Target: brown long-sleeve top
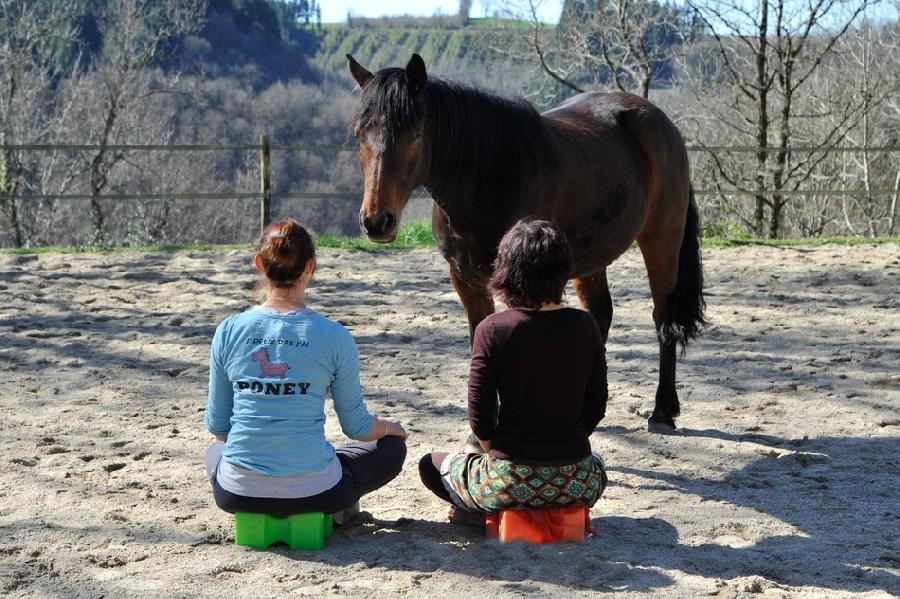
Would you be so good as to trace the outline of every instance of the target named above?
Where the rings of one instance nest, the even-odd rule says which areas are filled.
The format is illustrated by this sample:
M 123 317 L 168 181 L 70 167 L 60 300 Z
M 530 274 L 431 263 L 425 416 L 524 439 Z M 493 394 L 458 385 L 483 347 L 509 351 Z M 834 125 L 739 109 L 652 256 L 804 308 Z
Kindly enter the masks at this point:
M 518 461 L 566 464 L 590 455 L 589 436 L 604 416 L 608 396 L 605 351 L 598 325 L 589 313 L 577 309 L 563 308 L 558 310 L 540 311 L 513 309 L 491 315 L 479 324 L 474 335 L 469 379 L 468 416 L 472 430 L 480 440 L 492 440 L 492 451 Z M 494 414 L 499 397 L 499 416 L 495 425 Z

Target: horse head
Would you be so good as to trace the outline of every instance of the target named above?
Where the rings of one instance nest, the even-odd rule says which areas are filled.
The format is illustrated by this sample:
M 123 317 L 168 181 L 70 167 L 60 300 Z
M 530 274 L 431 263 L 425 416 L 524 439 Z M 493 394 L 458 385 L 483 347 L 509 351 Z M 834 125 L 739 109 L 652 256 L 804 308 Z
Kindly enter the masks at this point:
M 396 68 L 383 69 L 373 74 L 360 65 L 352 56 L 347 54 L 350 71 L 361 91 L 360 102 L 354 114 L 350 129 L 359 142 L 359 159 L 364 178 L 364 194 L 359 216 L 360 228 L 370 240 L 383 243 L 391 242 L 397 235 L 401 215 L 414 189 L 424 184 L 428 161 L 426 145 L 423 138 L 425 117 L 424 97 L 427 75 L 424 62 L 418 54 L 414 54 L 404 69 Z

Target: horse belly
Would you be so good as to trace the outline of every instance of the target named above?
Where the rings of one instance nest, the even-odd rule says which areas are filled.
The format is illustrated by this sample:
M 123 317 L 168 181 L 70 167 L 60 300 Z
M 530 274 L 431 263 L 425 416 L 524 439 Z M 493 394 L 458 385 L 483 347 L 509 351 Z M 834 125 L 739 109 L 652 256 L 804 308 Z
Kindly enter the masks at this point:
M 583 276 L 605 268 L 629 248 L 641 230 L 646 215 L 648 194 L 645 184 L 625 177 L 607 177 L 602 181 L 595 179 L 581 190 L 560 198 L 562 202 L 556 220 L 566 234 L 573 257 L 574 277 Z
M 627 94 L 595 94 L 581 95 L 544 114 L 550 127 L 556 132 L 560 149 L 560 174 L 554 186 L 554 217 L 566 233 L 573 255 L 575 276 L 586 275 L 603 269 L 628 249 L 641 231 L 646 216 L 651 186 L 651 174 L 646 155 L 624 121 L 624 114 L 636 104 L 646 103 L 641 98 Z

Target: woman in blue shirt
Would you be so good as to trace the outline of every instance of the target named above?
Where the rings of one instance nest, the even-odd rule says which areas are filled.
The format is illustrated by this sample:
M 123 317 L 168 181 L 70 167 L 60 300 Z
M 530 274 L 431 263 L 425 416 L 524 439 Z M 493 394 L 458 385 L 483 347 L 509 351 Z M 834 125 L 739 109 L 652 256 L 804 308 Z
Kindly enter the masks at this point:
M 218 326 L 211 344 L 209 393 L 204 425 L 217 439 L 207 452 L 207 469 L 217 505 L 223 510 L 285 515 L 315 511 L 334 513 L 354 507 L 361 496 L 377 489 L 399 475 L 406 453 L 406 432 L 400 423 L 391 418 L 373 417 L 366 408 L 359 379 L 359 358 L 353 338 L 343 326 L 306 307 L 305 292 L 316 266 L 314 241 L 305 228 L 291 217 L 267 227 L 262 235 L 254 262 L 257 270 L 264 275 L 265 303 L 227 319 Z M 343 432 L 358 443 L 335 449 L 324 436 L 325 398 L 330 393 Z

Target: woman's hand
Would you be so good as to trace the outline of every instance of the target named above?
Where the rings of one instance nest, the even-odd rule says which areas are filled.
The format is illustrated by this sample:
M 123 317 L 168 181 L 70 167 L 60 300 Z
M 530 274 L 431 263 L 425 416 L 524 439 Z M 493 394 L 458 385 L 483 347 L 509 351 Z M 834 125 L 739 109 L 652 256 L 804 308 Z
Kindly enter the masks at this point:
M 393 418 L 389 417 L 378 418 L 386 425 L 384 436 L 388 436 L 388 435 L 401 437 L 404 440 L 409 436 L 400 422 Z
M 404 428 L 396 419 L 388 417 L 374 417 L 372 427 L 368 435 L 360 440 L 366 442 L 375 441 L 386 436 L 397 436 L 406 439 L 408 435 Z

